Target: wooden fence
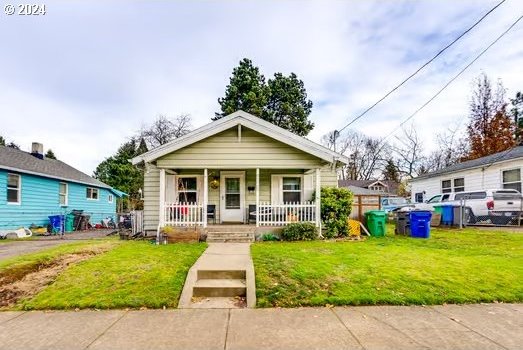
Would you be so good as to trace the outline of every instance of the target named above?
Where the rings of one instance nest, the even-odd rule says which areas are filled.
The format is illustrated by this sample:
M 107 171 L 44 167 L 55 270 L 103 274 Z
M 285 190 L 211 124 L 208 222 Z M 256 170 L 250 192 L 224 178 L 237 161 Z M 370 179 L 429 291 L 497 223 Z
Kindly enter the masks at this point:
M 350 216 L 351 219 L 360 220 L 358 221 L 364 222 L 364 216 L 365 212 L 372 210 L 381 210 L 381 196 L 377 195 L 354 195 L 353 199 L 352 210 Z

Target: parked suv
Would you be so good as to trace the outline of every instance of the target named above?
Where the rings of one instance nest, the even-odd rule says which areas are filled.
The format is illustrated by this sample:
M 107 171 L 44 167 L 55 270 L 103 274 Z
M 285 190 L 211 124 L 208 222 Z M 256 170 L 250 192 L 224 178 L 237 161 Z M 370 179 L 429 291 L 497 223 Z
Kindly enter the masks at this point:
M 498 189 L 496 190 L 490 190 L 437 194 L 424 203 L 417 203 L 414 207 L 418 209 L 433 210 L 435 205 L 448 204 L 459 204 L 463 202 L 466 208 L 469 223 L 475 223 L 489 220 L 496 225 L 504 225 L 508 224 L 512 221 L 519 219 L 522 209 L 522 196 L 519 191 L 511 189 Z

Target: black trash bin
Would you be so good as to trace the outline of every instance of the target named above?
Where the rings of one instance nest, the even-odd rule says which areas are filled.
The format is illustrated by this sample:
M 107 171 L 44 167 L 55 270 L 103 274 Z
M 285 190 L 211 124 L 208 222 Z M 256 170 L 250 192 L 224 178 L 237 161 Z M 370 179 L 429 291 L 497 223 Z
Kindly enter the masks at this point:
M 396 214 L 396 221 L 395 234 L 410 236 L 410 220 L 409 211 L 397 211 Z

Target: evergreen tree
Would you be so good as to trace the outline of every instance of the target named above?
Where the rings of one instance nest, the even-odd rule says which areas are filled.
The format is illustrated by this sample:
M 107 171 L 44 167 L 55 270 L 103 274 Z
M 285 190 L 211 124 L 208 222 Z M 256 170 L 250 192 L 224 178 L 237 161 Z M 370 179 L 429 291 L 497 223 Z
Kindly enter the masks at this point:
M 45 155 L 45 158 L 52 159 L 56 160 L 57 159 L 54 153 L 51 149 L 48 149 L 48 150 Z

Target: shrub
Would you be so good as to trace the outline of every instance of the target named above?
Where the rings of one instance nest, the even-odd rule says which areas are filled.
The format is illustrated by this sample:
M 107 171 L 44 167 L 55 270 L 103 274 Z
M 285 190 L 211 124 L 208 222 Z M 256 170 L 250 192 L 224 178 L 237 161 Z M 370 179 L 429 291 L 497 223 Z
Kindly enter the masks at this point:
M 318 234 L 316 226 L 310 222 L 298 222 L 296 223 L 292 223 L 284 227 L 281 233 L 281 239 L 287 241 L 309 240 L 313 240 L 317 238 Z
M 330 238 L 343 236 L 347 236 L 349 232 L 348 218 L 351 212 L 352 207 L 353 195 L 350 191 L 344 188 L 328 187 L 321 187 L 321 218 L 323 223 L 323 227 L 326 229 L 325 236 L 326 238 Z
M 278 241 L 279 239 L 279 237 L 271 233 L 266 233 L 262 235 L 261 238 L 262 241 Z

